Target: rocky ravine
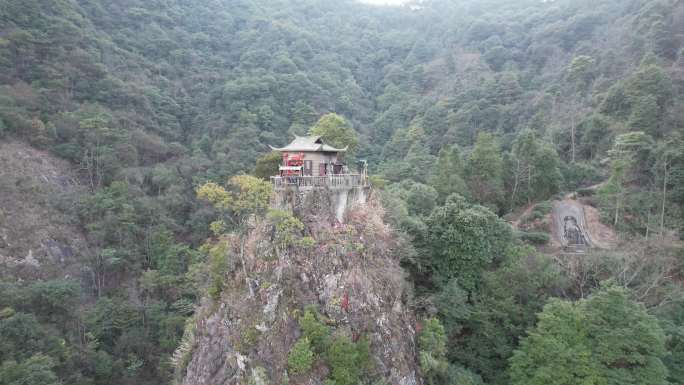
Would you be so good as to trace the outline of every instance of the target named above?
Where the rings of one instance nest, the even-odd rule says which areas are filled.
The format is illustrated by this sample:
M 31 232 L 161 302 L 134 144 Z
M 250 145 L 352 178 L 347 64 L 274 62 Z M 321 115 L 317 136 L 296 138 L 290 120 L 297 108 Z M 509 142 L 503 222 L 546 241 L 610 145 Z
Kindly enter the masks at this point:
M 177 383 L 187 385 L 258 384 L 324 384 L 329 369 L 319 361 L 308 375 L 286 375 L 288 351 L 301 335 L 297 319 L 306 305 L 315 305 L 335 335 L 342 334 L 354 339 L 363 336 L 369 338 L 373 363 L 370 372 L 373 381 L 381 380 L 388 385 L 412 385 L 421 383 L 416 362 L 415 330 L 416 320 L 406 306 L 403 272 L 399 266 L 400 243 L 382 219 L 382 209 L 375 203 L 352 209 L 347 213 L 344 225 L 336 224 L 333 213 L 319 203 L 309 207 L 320 207 L 299 214 L 305 225 L 304 234 L 313 238 L 314 245 L 281 248 L 276 246 L 274 227 L 263 220 L 253 223 L 245 242 L 245 270 L 237 260 L 230 263 L 237 264 L 226 276 L 227 285 L 218 301 L 204 299 L 193 320 L 188 324 L 183 343 L 176 353 Z M 231 255 L 238 256 L 240 240 L 233 238 Z M 246 272 L 254 293 L 253 298 L 244 278 Z

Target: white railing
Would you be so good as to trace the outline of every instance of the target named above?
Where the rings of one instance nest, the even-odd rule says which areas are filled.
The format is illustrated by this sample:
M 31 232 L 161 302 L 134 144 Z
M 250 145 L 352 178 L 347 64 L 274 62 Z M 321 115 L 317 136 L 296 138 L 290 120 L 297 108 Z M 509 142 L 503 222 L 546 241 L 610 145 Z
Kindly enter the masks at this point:
M 275 189 L 281 189 L 289 187 L 322 187 L 333 188 L 356 187 L 365 186 L 365 181 L 360 174 L 332 174 L 334 175 L 320 176 L 272 176 L 271 180 Z

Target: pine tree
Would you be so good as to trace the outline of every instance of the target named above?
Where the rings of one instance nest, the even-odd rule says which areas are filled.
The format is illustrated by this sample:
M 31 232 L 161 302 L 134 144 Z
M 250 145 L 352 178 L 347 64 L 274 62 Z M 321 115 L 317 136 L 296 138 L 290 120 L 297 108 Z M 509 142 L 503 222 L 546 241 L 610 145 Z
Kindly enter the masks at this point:
M 454 193 L 466 196 L 469 194 L 463 178 L 463 166 L 458 146 L 453 146 L 446 146 L 441 149 L 433 172 L 429 179 L 429 183 L 439 194 L 440 201 L 444 201 L 446 197 Z
M 503 164 L 500 147 L 497 140 L 491 134 L 485 133 L 479 133 L 475 146 L 468 159 L 466 170 L 466 179 L 471 195 L 475 201 L 496 210 L 502 202 L 503 196 Z

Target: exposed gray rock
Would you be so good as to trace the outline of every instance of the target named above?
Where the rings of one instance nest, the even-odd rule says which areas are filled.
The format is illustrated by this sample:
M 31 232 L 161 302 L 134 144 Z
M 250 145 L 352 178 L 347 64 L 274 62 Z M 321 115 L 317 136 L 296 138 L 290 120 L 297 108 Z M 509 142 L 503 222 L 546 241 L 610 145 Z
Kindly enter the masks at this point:
M 245 242 L 245 271 L 253 282 L 258 282 L 254 297 L 250 297 L 241 266 L 234 269 L 225 277 L 232 284 L 223 292 L 219 304 L 206 300 L 197 313 L 205 315 L 198 317 L 192 357 L 185 368 L 180 368 L 179 384 L 187 385 L 244 384 L 279 384 L 287 377 L 290 384 L 323 384 L 328 372 L 324 362 L 318 362 L 309 376 L 287 376 L 287 355 L 301 334 L 297 320 L 305 306 L 315 305 L 323 315 L 335 334 L 344 334 L 353 339 L 365 335 L 370 341 L 376 376 L 373 380 L 382 380 L 389 385 L 421 385 L 417 374 L 414 316 L 402 302 L 404 292 L 403 273 L 399 266 L 396 237 L 382 221 L 382 209 L 372 204 L 349 210 L 343 226 L 336 221 L 334 211 L 310 209 L 302 216 L 307 231 L 315 240 L 314 248 L 292 247 L 274 252 L 272 226 L 264 222 L 255 223 Z

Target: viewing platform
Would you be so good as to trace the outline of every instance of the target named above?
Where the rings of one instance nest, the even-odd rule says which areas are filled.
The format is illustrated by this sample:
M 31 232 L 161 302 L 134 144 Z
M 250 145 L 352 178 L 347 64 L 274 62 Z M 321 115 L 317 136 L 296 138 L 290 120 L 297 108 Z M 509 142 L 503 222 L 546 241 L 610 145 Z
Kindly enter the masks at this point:
M 362 171 L 357 173 L 351 172 L 344 162 L 344 155 L 347 151 L 347 147 L 337 148 L 323 142 L 321 136 L 313 136 L 301 137 L 297 136 L 288 146 L 272 149 L 281 153 L 282 161 L 278 168 L 278 175 L 271 177 L 274 192 L 271 204 L 273 208 L 296 211 L 301 210 L 307 210 L 312 207 L 328 207 L 339 222 L 343 222 L 345 212 L 355 205 L 363 205 L 367 202 L 370 186 L 367 174 L 367 165 L 365 161 L 358 162 Z
M 272 176 L 271 180 L 275 191 L 280 191 L 293 188 L 300 190 L 305 190 L 319 188 L 325 188 L 333 190 L 338 189 L 348 189 L 368 186 L 368 182 L 366 178 L 360 174 L 331 174 L 323 176 Z

